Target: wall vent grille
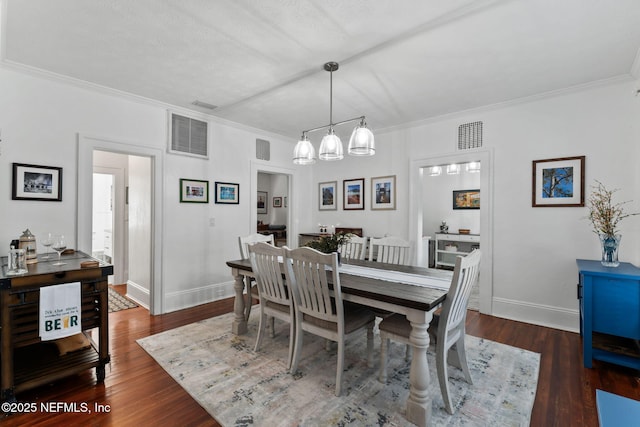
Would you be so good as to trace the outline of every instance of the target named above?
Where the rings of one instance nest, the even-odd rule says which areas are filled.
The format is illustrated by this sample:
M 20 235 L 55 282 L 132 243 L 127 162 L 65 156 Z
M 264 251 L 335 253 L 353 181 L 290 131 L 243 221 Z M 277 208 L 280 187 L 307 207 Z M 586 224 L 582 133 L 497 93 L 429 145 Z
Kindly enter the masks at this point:
M 269 161 L 270 159 L 270 142 L 267 140 L 260 139 L 256 139 L 256 158 L 260 160 L 264 160 Z
M 202 121 L 172 113 L 170 121 L 170 143 L 169 152 L 179 154 L 183 154 L 205 158 L 208 158 L 208 122 Z
M 482 147 L 483 131 L 483 122 L 479 121 L 477 122 L 467 123 L 459 126 L 458 133 L 458 150 L 463 150 L 477 148 Z

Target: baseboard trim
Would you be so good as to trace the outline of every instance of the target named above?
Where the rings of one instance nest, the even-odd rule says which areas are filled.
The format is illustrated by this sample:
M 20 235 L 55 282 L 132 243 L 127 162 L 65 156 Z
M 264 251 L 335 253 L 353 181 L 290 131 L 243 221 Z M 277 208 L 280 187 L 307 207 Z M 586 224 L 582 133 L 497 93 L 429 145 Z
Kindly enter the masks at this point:
M 150 306 L 150 291 L 141 285 L 127 279 L 127 291 L 126 296 L 141 306 L 148 310 L 149 310 Z
M 534 304 L 521 301 L 501 298 L 493 298 L 493 316 L 537 325 L 562 330 L 573 332 L 579 332 L 579 311 L 539 304 Z
M 235 296 L 234 281 L 229 281 L 186 290 L 182 290 L 166 293 L 164 302 L 165 312 L 166 313 L 183 309 Z

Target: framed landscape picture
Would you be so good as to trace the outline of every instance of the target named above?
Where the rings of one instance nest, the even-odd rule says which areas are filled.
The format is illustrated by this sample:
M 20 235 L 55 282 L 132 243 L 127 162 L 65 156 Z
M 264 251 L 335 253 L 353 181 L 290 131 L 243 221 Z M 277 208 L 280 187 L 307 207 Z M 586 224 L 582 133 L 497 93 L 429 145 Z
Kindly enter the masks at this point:
M 268 205 L 268 192 L 261 191 L 257 191 L 257 213 L 260 214 L 266 214 L 268 210 L 267 203 Z
M 180 179 L 180 203 L 209 203 L 209 181 L 203 180 Z
M 480 189 L 475 189 L 473 190 L 453 190 L 453 210 L 468 209 L 480 209 Z
M 282 206 L 282 197 L 274 197 L 273 200 L 273 207 L 277 208 L 281 208 Z
M 337 210 L 337 181 L 333 181 L 331 182 L 323 182 L 319 183 L 319 210 Z
M 392 176 L 377 177 L 371 178 L 371 190 L 372 194 L 371 201 L 371 210 L 392 210 L 396 209 L 396 175 Z
M 26 164 L 13 163 L 12 200 L 27 200 L 50 201 L 62 201 L 62 168 L 58 167 L 42 166 Z
M 215 182 L 215 203 L 220 204 L 239 204 L 239 184 L 231 183 L 219 182 Z
M 532 162 L 532 207 L 580 207 L 584 206 L 584 198 L 585 156 L 579 156 L 541 160 L 536 160 Z
M 365 178 L 360 178 L 358 179 L 344 180 L 343 183 L 344 186 L 343 191 L 343 195 L 344 199 L 343 204 L 343 210 L 364 210 L 364 186 Z

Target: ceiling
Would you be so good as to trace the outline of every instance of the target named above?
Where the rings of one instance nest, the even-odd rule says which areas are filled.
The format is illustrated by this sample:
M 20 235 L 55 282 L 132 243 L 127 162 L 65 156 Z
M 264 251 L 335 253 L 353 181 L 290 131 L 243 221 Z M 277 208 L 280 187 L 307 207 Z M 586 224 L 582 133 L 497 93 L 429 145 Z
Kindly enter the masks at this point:
M 640 0 L 446 0 L 260 0 L 3 0 L 2 42 L 4 63 L 29 66 L 197 111 L 296 139 L 302 130 L 329 124 L 329 73 L 323 70 L 324 62 L 339 61 L 340 69 L 333 73 L 333 120 L 340 121 L 365 114 L 372 130 L 390 128 L 442 115 L 527 97 L 601 80 L 634 77 L 640 40 Z M 218 106 L 213 111 L 191 105 L 197 100 Z

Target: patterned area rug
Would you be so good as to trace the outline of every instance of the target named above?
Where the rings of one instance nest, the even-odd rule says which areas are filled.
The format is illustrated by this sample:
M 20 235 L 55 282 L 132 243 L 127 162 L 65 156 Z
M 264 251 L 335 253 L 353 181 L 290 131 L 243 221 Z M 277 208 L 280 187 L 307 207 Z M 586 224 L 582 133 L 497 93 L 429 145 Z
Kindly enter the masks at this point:
M 138 307 L 138 304 L 125 297 L 120 294 L 115 290 L 109 286 L 109 313 L 116 312 L 122 310 Z
M 328 353 L 324 348 L 324 341 L 305 333 L 304 349 L 298 372 L 293 376 L 287 372 L 288 324 L 276 320 L 276 338 L 266 336 L 258 353 L 253 352 L 258 320 L 259 308 L 254 306 L 249 323 L 249 334 L 235 337 L 231 332 L 232 314 L 209 319 L 138 340 L 139 344 L 206 410 L 223 426 L 338 426 L 351 425 L 400 426 L 411 425 L 404 416 L 404 406 L 409 390 L 409 362 L 404 360 L 404 346 L 392 342 L 388 369 L 389 383 L 385 386 L 378 381 L 380 339 L 376 327 L 374 368 L 366 367 L 366 333 L 351 337 L 346 348 L 342 397 L 335 397 L 336 345 Z M 428 356 L 431 373 L 431 393 L 433 397 L 432 422 L 434 426 L 528 426 L 537 386 L 540 355 L 535 353 L 467 335 L 467 353 L 474 385 L 467 385 L 458 369 L 450 367 L 450 387 L 456 412 L 451 416 L 444 410 L 431 349 Z

